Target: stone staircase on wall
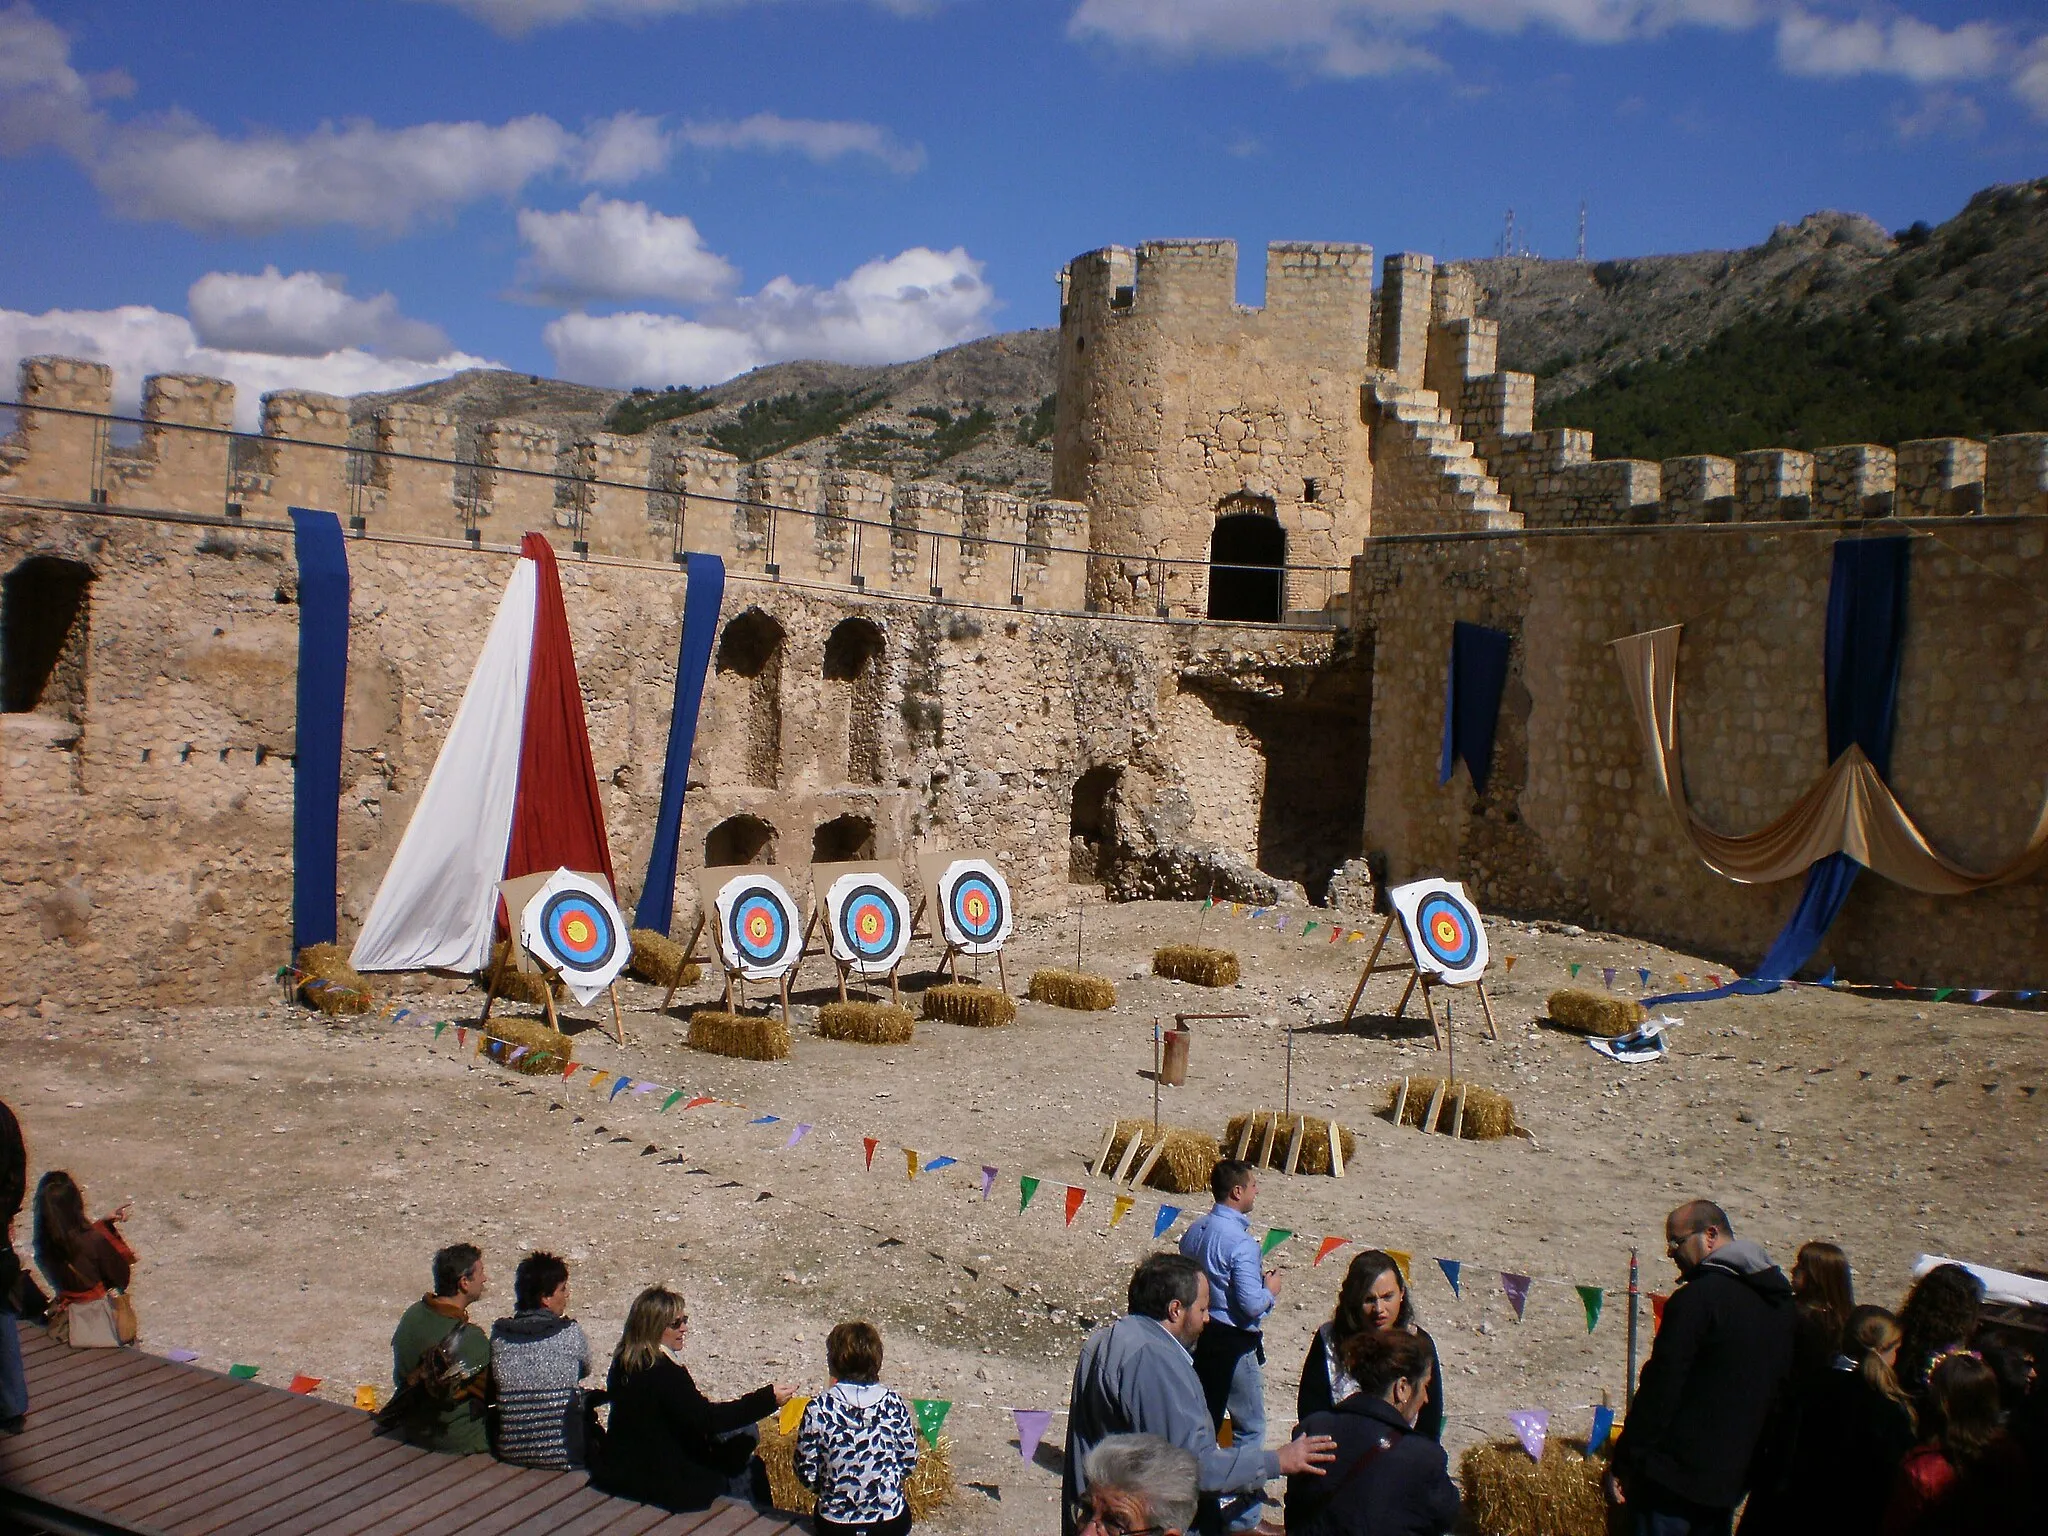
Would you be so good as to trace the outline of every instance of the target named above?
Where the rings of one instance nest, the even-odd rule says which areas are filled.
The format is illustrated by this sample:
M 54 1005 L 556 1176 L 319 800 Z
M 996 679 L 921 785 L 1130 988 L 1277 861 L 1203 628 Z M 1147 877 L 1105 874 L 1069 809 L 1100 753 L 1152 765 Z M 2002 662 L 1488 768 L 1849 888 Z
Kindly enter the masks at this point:
M 1373 428 L 1375 480 L 1373 531 L 1375 535 L 1515 530 L 1523 522 L 1433 389 L 1400 382 L 1393 370 L 1375 370 L 1366 387 L 1367 417 Z

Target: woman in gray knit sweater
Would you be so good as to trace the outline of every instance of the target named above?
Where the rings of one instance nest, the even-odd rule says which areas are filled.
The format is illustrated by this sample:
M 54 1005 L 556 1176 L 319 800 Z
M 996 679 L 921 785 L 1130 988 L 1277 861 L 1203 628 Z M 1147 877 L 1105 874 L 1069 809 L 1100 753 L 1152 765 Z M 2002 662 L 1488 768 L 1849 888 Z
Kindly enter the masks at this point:
M 568 1270 L 562 1258 L 539 1251 L 521 1260 L 515 1272 L 515 1315 L 496 1321 L 491 1330 L 492 1373 L 495 1385 L 498 1423 L 496 1453 L 503 1461 L 536 1468 L 562 1470 L 584 1465 L 582 1397 L 578 1387 L 590 1368 L 588 1345 L 580 1325 L 566 1315 L 569 1301 Z

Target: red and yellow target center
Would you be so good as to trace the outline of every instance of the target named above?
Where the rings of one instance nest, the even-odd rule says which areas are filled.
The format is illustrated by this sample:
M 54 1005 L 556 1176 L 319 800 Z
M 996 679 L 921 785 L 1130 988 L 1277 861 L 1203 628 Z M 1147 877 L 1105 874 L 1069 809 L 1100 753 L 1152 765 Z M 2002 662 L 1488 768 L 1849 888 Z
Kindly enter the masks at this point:
M 772 937 L 774 925 L 770 916 L 766 912 L 756 912 L 748 915 L 744 922 L 745 931 L 750 939 L 758 943 L 765 943 Z
M 856 930 L 863 939 L 876 940 L 882 933 L 884 925 L 880 914 L 870 909 L 858 913 L 855 920 Z
M 588 918 L 578 915 L 569 917 L 565 922 L 563 930 L 566 941 L 572 948 L 581 949 L 588 947 L 594 940 L 596 934 Z
M 1460 942 L 1463 936 L 1461 927 L 1455 919 L 1445 915 L 1440 915 L 1433 921 L 1432 928 L 1433 933 L 1438 942 L 1447 945 L 1454 945 Z
M 984 894 L 972 893 L 965 898 L 963 908 L 967 917 L 971 923 L 977 926 L 987 920 L 990 910 L 988 899 Z

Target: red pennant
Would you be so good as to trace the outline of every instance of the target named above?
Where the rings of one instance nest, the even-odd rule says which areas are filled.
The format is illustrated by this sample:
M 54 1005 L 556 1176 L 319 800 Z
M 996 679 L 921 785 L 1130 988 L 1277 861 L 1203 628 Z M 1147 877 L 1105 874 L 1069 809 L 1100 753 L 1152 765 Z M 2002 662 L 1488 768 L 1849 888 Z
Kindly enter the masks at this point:
M 1667 1294 L 1651 1293 L 1650 1298 L 1653 1314 L 1653 1335 L 1660 1327 L 1666 1304 L 1669 1298 Z
M 686 1102 L 682 1107 L 687 1110 L 705 1106 L 717 1102 L 712 1096 L 698 1096 Z
M 457 1033 L 458 1037 L 458 1047 L 466 1046 L 466 1038 L 467 1030 L 463 1027 L 458 1027 Z
M 287 1389 L 294 1394 L 307 1395 L 313 1393 L 322 1383 L 323 1379 L 302 1374 L 295 1374 Z
M 1344 1245 L 1349 1239 L 1341 1236 L 1326 1236 L 1322 1241 L 1314 1258 L 1312 1266 L 1318 1265 L 1328 1256 L 1338 1248 Z
M 1066 1224 L 1070 1226 L 1085 1200 L 1086 1191 L 1083 1187 L 1067 1186 L 1066 1191 L 1065 1214 Z
M 870 1172 L 872 1169 L 872 1160 L 878 1145 L 878 1139 L 870 1137 L 863 1137 L 862 1142 L 866 1167 Z
M 572 1061 L 565 1065 L 562 1074 L 563 1079 L 566 1080 L 571 1077 L 578 1069 L 578 1064 Z

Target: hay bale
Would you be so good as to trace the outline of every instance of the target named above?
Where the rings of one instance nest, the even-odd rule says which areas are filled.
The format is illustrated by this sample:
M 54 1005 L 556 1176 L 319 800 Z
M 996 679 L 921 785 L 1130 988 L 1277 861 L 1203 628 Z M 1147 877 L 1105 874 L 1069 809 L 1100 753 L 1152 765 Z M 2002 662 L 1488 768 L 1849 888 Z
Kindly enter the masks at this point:
M 791 1033 L 778 1015 L 744 1015 L 700 1008 L 691 1014 L 686 1044 L 695 1049 L 728 1057 L 764 1061 L 788 1059 L 792 1054 Z
M 1604 1457 L 1585 1455 L 1585 1441 L 1552 1436 L 1546 1441 L 1542 1463 L 1534 1462 L 1517 1440 L 1501 1440 L 1468 1448 L 1459 1462 L 1466 1514 L 1473 1530 L 1492 1536 L 1606 1536 L 1607 1509 L 1601 1483 L 1608 1466 Z
M 369 982 L 350 965 L 345 952 L 336 944 L 325 943 L 301 949 L 295 959 L 295 967 L 303 976 L 296 990 L 299 1000 L 328 1016 L 362 1014 L 369 1010 L 374 997 Z
M 1435 1076 L 1409 1076 L 1407 1098 L 1400 1123 L 1420 1129 L 1431 1102 L 1440 1086 L 1445 1090 L 1441 1122 L 1445 1134 L 1454 1122 L 1456 1093 L 1462 1087 L 1466 1094 L 1462 1139 L 1484 1140 L 1499 1139 L 1512 1135 L 1516 1125 L 1513 1100 L 1499 1092 L 1457 1080 L 1447 1081 Z M 1390 1084 L 1383 1112 L 1390 1115 L 1401 1094 L 1399 1081 Z
M 1628 1032 L 1647 1020 L 1647 1014 L 1641 1002 L 1623 996 L 1595 994 L 1575 989 L 1562 989 L 1551 994 L 1547 1004 L 1548 1017 L 1560 1028 L 1585 1036 L 1617 1036 Z
M 1277 1119 L 1270 1158 L 1266 1166 L 1284 1170 L 1287 1150 L 1299 1115 L 1266 1111 L 1253 1116 L 1240 1114 L 1229 1120 L 1222 1143 L 1225 1148 L 1233 1148 L 1248 1119 L 1254 1124 L 1246 1159 L 1256 1164 L 1268 1123 Z M 1302 1174 L 1328 1174 L 1333 1171 L 1330 1155 L 1330 1121 L 1309 1115 L 1296 1171 Z M 1354 1157 L 1355 1135 L 1347 1128 L 1343 1133 L 1343 1153 L 1348 1170 Z
M 1014 1022 L 1017 1011 L 1015 1001 L 1004 992 L 971 982 L 961 981 L 930 987 L 923 995 L 922 1016 L 927 1019 L 940 1019 L 972 1027 L 1002 1027 Z
M 490 964 L 475 976 L 477 986 L 488 989 L 494 971 L 498 976 L 496 998 L 509 1003 L 545 1008 L 547 1002 L 546 989 L 552 984 L 553 998 L 557 1006 L 566 1001 L 567 992 L 564 986 L 541 971 L 523 972 L 519 968 L 507 941 L 500 940 L 494 946 Z
M 502 1065 L 526 1075 L 560 1074 L 573 1059 L 573 1044 L 569 1036 L 549 1028 L 543 1021 L 513 1017 L 494 1017 L 485 1026 L 485 1054 Z M 517 1061 L 510 1060 L 512 1053 L 522 1046 L 527 1050 Z M 495 1047 L 488 1042 L 499 1042 Z
M 870 1044 L 899 1044 L 911 1041 L 914 1034 L 914 1017 L 907 1008 L 878 1002 L 845 1001 L 829 1003 L 819 1009 L 817 1031 L 822 1038 Z
M 1199 1131 L 1175 1126 L 1160 1126 L 1157 1138 L 1165 1144 L 1145 1183 L 1166 1192 L 1184 1194 L 1208 1190 L 1211 1172 L 1222 1155 L 1215 1138 Z M 1140 1151 L 1132 1169 L 1141 1168 L 1153 1149 L 1154 1131 L 1149 1121 L 1119 1120 L 1116 1124 L 1107 1167 L 1116 1168 L 1134 1135 L 1140 1140 Z
M 942 1432 L 932 1444 L 918 1437 L 918 1462 L 903 1488 L 913 1521 L 920 1524 L 952 1499 L 956 1491 L 952 1461 L 954 1446 L 951 1437 Z M 795 1434 L 783 1435 L 775 1415 L 760 1422 L 758 1451 L 766 1468 L 775 1509 L 807 1516 L 815 1511 L 816 1497 L 797 1480 L 794 1467 Z
M 1060 969 L 1043 969 L 1034 972 L 1027 988 L 1026 998 L 1053 1006 L 1080 1011 L 1098 1011 L 1115 1007 L 1116 991 L 1113 981 L 1092 974 Z
M 1154 975 L 1204 986 L 1219 987 L 1234 985 L 1240 978 L 1239 961 L 1233 952 L 1190 945 L 1167 945 L 1155 951 L 1152 967 Z
M 625 974 L 648 984 L 669 989 L 678 989 L 696 984 L 702 977 L 701 965 L 687 958 L 686 947 L 654 930 L 636 928 L 631 931 L 632 954 Z

